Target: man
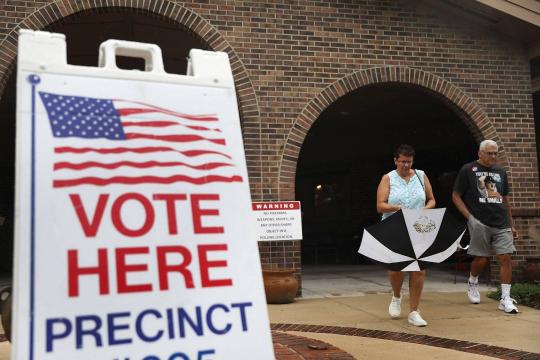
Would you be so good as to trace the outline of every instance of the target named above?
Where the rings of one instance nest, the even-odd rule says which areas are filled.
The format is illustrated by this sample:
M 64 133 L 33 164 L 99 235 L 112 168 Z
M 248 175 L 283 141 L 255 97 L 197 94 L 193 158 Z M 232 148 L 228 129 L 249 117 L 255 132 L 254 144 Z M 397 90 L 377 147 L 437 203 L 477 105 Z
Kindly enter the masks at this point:
M 464 165 L 457 176 L 452 195 L 453 202 L 466 219 L 471 239 L 468 254 L 474 256 L 471 266 L 468 287 L 468 298 L 471 303 L 476 304 L 480 303 L 480 294 L 478 290 L 478 277 L 488 262 L 491 249 L 493 249 L 500 264 L 500 275 L 502 294 L 498 309 L 514 315 L 519 312 L 510 294 L 512 276 L 511 255 L 515 250 L 513 239 L 517 237 L 517 232 L 513 225 L 509 196 L 509 188 L 506 171 L 497 164 L 498 144 L 491 140 L 485 140 L 480 143 L 477 160 Z M 484 182 L 488 196 L 480 190 L 478 184 Z

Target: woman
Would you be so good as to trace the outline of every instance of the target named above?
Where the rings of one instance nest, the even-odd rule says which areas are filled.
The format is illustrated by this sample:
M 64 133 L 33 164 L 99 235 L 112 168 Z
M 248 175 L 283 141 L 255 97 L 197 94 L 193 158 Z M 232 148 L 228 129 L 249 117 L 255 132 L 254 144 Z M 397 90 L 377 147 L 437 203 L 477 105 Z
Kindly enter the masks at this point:
M 416 209 L 430 209 L 435 207 L 435 201 L 429 180 L 423 171 L 412 169 L 413 160 L 415 153 L 414 149 L 409 145 L 399 145 L 394 154 L 396 169 L 383 176 L 377 190 L 377 211 L 382 214 L 383 220 L 395 212 L 403 208 Z M 408 318 L 409 323 L 416 326 L 426 326 L 427 322 L 420 315 L 418 308 L 425 277 L 425 270 L 409 272 L 410 312 Z M 389 313 L 392 318 L 398 318 L 401 313 L 401 290 L 404 279 L 404 272 L 396 271 L 388 271 L 389 280 L 392 286 L 393 294 L 389 309 Z

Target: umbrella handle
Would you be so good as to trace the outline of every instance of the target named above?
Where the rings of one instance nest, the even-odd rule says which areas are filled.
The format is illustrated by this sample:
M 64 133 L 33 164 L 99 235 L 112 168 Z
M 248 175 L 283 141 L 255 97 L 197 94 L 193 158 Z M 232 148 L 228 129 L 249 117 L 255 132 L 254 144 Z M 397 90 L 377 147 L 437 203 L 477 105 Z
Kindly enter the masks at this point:
M 462 247 L 459 243 L 457 246 L 457 248 L 462 250 L 466 250 L 468 249 L 470 245 L 464 246 L 466 247 Z

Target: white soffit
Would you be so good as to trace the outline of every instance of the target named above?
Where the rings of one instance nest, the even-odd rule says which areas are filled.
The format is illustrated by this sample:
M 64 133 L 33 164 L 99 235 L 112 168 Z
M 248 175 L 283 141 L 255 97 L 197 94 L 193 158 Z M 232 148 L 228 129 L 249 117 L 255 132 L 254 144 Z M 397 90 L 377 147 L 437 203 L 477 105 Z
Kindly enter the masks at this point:
M 475 0 L 478 2 L 519 19 L 534 25 L 540 27 L 540 2 L 536 0 Z

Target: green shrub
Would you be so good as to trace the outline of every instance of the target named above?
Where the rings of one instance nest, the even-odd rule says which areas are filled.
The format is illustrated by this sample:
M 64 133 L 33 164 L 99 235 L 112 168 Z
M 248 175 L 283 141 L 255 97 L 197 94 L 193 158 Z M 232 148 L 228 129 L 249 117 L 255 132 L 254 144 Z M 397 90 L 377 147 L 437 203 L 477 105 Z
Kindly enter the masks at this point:
M 511 297 L 517 301 L 520 304 L 538 309 L 540 309 L 540 285 L 536 284 L 522 283 L 517 283 L 512 285 L 511 290 Z M 496 300 L 500 299 L 501 295 L 501 290 L 500 285 L 496 291 L 490 292 L 486 295 L 489 297 Z

